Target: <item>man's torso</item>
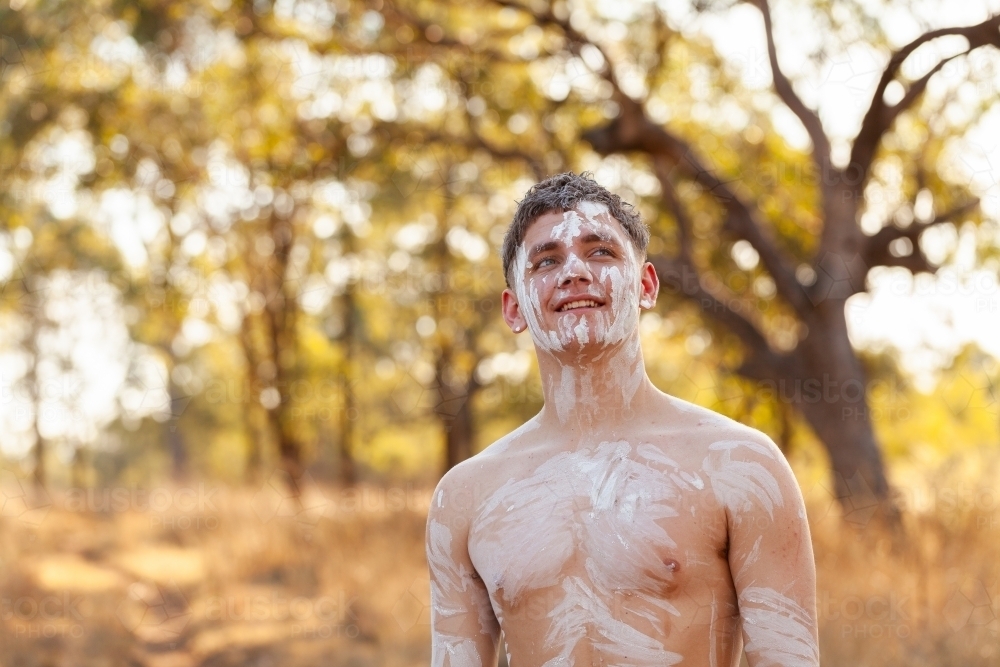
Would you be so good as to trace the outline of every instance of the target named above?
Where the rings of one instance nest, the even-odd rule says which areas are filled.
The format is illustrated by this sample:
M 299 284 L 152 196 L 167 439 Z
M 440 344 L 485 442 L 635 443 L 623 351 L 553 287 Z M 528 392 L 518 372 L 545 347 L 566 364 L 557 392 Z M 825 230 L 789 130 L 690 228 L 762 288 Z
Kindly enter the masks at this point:
M 734 665 L 739 658 L 738 608 L 728 560 L 727 516 L 711 481 L 718 470 L 710 444 L 746 436 L 750 429 L 710 412 L 665 396 L 663 416 L 632 425 L 612 436 L 571 438 L 527 425 L 468 462 L 469 516 L 468 546 L 470 558 L 486 587 L 517 666 L 691 664 Z

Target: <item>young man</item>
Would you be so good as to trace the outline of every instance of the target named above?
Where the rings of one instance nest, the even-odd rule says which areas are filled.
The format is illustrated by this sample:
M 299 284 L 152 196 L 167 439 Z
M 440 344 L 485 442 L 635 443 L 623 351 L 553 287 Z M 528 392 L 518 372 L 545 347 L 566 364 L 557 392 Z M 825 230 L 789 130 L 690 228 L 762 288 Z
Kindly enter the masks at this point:
M 632 208 L 586 176 L 564 173 L 535 185 L 519 205 L 501 253 L 508 287 L 502 294 L 503 317 L 514 333 L 530 331 L 537 354 L 545 407 L 525 425 L 448 472 L 433 495 L 427 531 L 427 553 L 431 575 L 433 663 L 434 667 L 494 667 L 501 628 L 512 667 L 580 667 L 630 665 L 736 666 L 744 646 L 750 666 L 818 665 L 814 564 L 803 502 L 792 472 L 777 447 L 763 433 L 658 391 L 645 374 L 638 327 L 640 310 L 654 307 L 659 287 L 655 269 L 644 259 L 649 233 Z

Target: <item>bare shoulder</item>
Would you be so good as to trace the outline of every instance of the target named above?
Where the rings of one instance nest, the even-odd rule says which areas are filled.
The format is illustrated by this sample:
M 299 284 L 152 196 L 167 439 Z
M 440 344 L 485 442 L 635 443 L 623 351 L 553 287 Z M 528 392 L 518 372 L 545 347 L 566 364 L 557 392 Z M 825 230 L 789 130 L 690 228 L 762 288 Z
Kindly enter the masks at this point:
M 780 508 L 792 506 L 797 511 L 802 499 L 794 475 L 783 454 L 769 436 L 758 430 L 710 410 L 673 397 L 664 396 L 670 402 L 663 414 L 670 415 L 665 423 L 653 424 L 654 432 L 647 440 L 689 474 L 703 478 L 719 504 L 731 513 L 756 511 L 772 517 Z
M 754 451 L 768 458 L 784 459 L 780 450 L 767 434 L 707 408 L 664 394 L 665 414 L 671 415 L 666 423 L 655 424 L 656 430 L 669 437 L 656 439 L 666 443 L 680 438 L 684 447 L 695 453 L 705 455 L 711 451 L 726 447 L 725 443 L 743 443 L 750 451 Z
M 507 477 L 505 470 L 509 465 L 508 450 L 529 439 L 531 432 L 538 428 L 537 416 L 493 443 L 480 452 L 450 469 L 439 482 L 432 497 L 430 512 L 431 518 L 470 519 L 480 505 Z

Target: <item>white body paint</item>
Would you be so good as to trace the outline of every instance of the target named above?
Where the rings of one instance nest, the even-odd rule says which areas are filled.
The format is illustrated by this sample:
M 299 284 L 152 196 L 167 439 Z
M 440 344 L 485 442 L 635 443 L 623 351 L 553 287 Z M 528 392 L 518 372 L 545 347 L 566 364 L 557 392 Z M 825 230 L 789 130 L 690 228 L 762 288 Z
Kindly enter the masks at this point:
M 812 631 L 815 615 L 801 606 L 798 602 L 770 588 L 748 587 L 741 596 L 741 614 L 744 620 L 744 630 L 748 638 L 746 650 L 759 656 L 763 663 L 793 667 L 817 665 L 819 661 L 819 650 Z
M 474 521 L 475 534 L 470 541 L 470 552 L 489 589 L 494 610 L 518 604 L 525 592 L 558 586 L 564 595 L 548 615 L 552 621 L 545 639 L 547 646 L 560 648 L 559 656 L 545 663 L 550 666 L 567 664 L 576 644 L 589 632 L 598 636 L 601 647 L 623 646 L 633 650 L 631 661 L 620 655 L 621 664 L 647 665 L 655 656 L 671 665 L 681 659 L 664 648 L 661 637 L 649 635 L 610 614 L 606 599 L 619 589 L 635 591 L 633 600 L 627 605 L 632 613 L 651 622 L 650 609 L 676 616 L 680 614 L 668 599 L 645 592 L 669 586 L 672 573 L 664 564 L 661 554 L 675 551 L 678 546 L 658 521 L 677 516 L 676 502 L 682 492 L 666 475 L 661 466 L 673 464 L 650 445 L 639 445 L 638 451 L 625 441 L 600 443 L 597 448 L 563 453 L 546 460 L 529 478 L 507 481 L 484 503 Z M 568 566 L 575 559 L 583 562 L 578 575 Z
M 466 613 L 466 608 L 454 604 L 449 604 L 448 597 L 441 592 L 453 590 L 463 591 L 467 589 L 469 573 L 460 565 L 456 565 L 450 555 L 452 551 L 452 534 L 448 527 L 432 520 L 428 528 L 427 554 L 429 566 L 441 573 L 441 580 L 431 582 L 431 601 L 432 623 L 436 621 L 437 617 L 450 618 Z M 475 642 L 463 635 L 451 635 L 440 633 L 435 633 L 432 647 L 433 667 L 445 667 L 446 661 L 451 665 L 467 665 L 471 667 L 484 667 Z M 483 606 L 478 610 L 482 631 L 487 632 L 491 611 L 488 607 Z M 439 496 L 439 503 L 444 499 Z
M 732 441 L 722 441 L 711 444 L 710 448 L 711 454 L 703 463 L 703 469 L 711 481 L 713 490 L 720 504 L 735 511 L 734 520 L 739 523 L 742 513 L 753 509 L 758 505 L 766 509 L 769 517 L 773 519 L 773 510 L 775 506 L 781 506 L 783 502 L 777 481 L 771 472 L 763 464 L 753 461 L 732 460 L 732 451 L 740 446 L 773 459 L 772 453 L 761 445 L 752 442 Z
M 704 409 L 659 393 L 645 375 L 638 331 L 639 309 L 655 304 L 655 290 L 647 290 L 637 253 L 604 205 L 585 202 L 535 223 L 534 248 L 555 242 L 559 261 L 550 265 L 542 251 L 530 263 L 527 238 L 517 251 L 511 276 L 518 311 L 536 346 L 546 405 L 535 418 L 476 457 L 454 468 L 441 482 L 428 525 L 428 560 L 432 575 L 433 666 L 438 667 L 491 667 L 501 626 L 512 667 L 592 667 L 596 665 L 701 665 L 737 667 L 744 637 L 749 665 L 818 665 L 814 604 L 814 573 L 801 499 L 785 460 L 767 437 Z M 611 261 L 594 254 L 588 236 L 613 237 L 622 255 Z M 560 312 L 556 304 L 582 299 L 588 294 L 598 305 Z

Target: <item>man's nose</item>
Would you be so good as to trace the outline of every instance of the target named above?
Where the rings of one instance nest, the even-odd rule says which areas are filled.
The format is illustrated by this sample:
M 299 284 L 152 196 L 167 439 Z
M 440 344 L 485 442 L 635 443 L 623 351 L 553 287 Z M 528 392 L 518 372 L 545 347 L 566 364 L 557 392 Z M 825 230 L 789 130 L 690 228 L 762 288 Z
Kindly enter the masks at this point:
M 592 281 L 593 277 L 587 265 L 574 253 L 570 253 L 564 266 L 559 282 L 560 286 L 565 286 L 576 280 L 588 282 Z

